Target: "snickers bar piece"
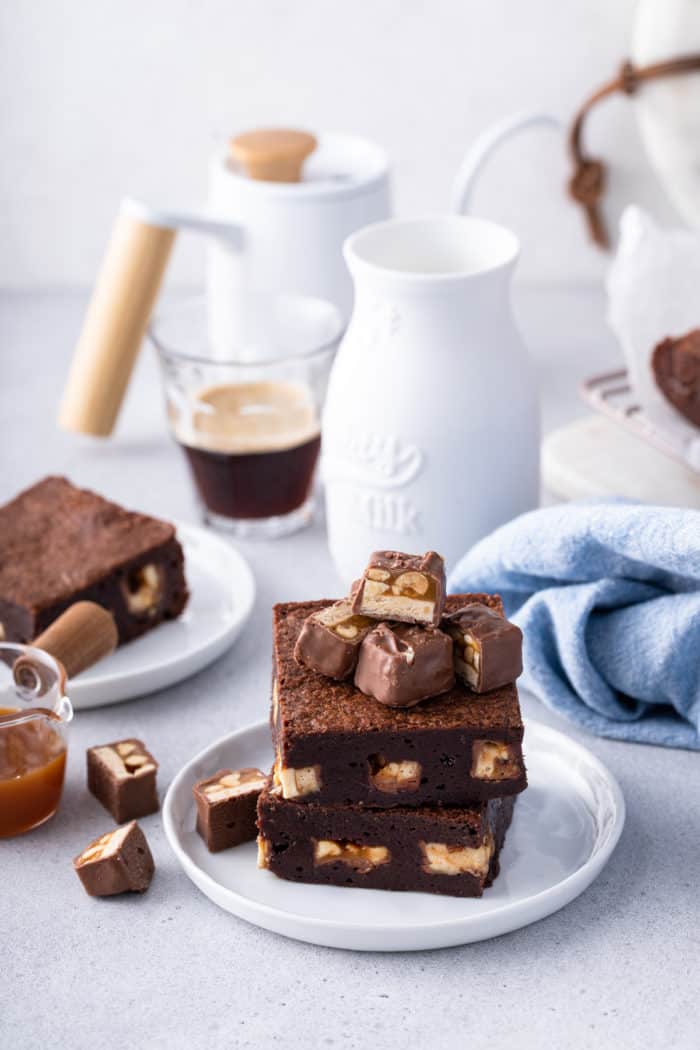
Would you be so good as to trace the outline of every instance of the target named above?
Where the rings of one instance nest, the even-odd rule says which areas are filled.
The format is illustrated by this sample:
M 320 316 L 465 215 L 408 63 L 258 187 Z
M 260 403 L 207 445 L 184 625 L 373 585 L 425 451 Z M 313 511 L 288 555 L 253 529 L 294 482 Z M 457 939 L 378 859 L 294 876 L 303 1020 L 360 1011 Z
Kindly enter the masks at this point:
M 355 805 L 299 805 L 284 800 L 278 790 L 265 790 L 260 797 L 258 809 L 258 864 L 282 878 L 304 883 L 319 883 L 400 891 L 416 891 L 477 898 L 499 873 L 499 855 L 512 817 L 514 798 L 496 799 L 462 808 L 442 807 L 397 808 L 388 813 Z
M 87 893 L 92 896 L 107 896 L 130 892 L 145 893 L 151 882 L 155 868 L 154 861 L 145 836 L 136 822 L 132 822 L 105 834 L 93 842 L 73 861 L 73 865 Z
M 308 616 L 333 603 L 317 601 L 276 605 L 274 612 L 274 675 L 271 720 L 276 759 L 273 774 L 284 798 L 310 803 L 357 803 L 377 807 L 437 805 L 462 806 L 478 800 L 519 793 L 527 786 L 521 746 L 523 729 L 516 686 L 510 683 L 482 698 L 458 683 L 441 695 L 410 708 L 391 708 L 364 694 L 354 683 L 324 678 L 299 665 L 293 657 L 296 640 Z M 502 613 L 500 598 L 474 594 L 447 597 L 446 610 L 453 613 L 470 602 L 479 601 Z
M 428 552 L 423 555 L 411 555 L 394 551 L 377 551 L 372 554 L 367 567 L 353 595 L 353 612 L 376 619 L 439 626 L 444 604 L 446 587 L 444 561 L 436 552 Z
M 694 329 L 679 338 L 666 338 L 654 348 L 651 364 L 654 377 L 660 391 L 679 413 L 695 426 L 700 427 L 700 329 Z
M 515 681 L 522 672 L 522 631 L 491 608 L 481 603 L 471 603 L 444 618 L 443 627 L 451 636 L 454 642 L 455 666 L 458 675 L 467 686 L 478 693 L 485 693 Z
M 354 615 L 350 599 L 344 599 L 318 611 L 307 618 L 299 634 L 293 656 L 301 664 L 312 670 L 337 680 L 342 680 L 351 676 L 357 663 L 360 644 L 375 622 L 367 617 Z
M 160 520 L 126 510 L 89 491 L 76 488 L 63 477 L 47 477 L 0 509 L 0 639 L 27 643 L 45 630 L 67 607 L 80 600 L 90 600 L 108 609 L 114 616 L 121 644 L 146 632 L 162 622 L 179 616 L 189 598 L 183 570 L 183 553 L 172 525 Z
M 451 638 L 436 628 L 402 624 L 382 624 L 376 626 L 365 638 L 361 645 L 358 665 L 354 679 L 356 687 L 365 694 L 388 706 L 399 708 L 411 707 L 422 700 L 440 695 L 450 689 L 455 682 L 453 647 Z
M 244 768 L 239 770 L 224 769 L 193 785 L 193 793 L 197 809 L 196 828 L 210 852 L 217 852 L 256 839 L 256 812 L 258 798 L 267 780 L 266 775 L 257 768 Z
M 89 748 L 87 752 L 87 780 L 89 790 L 111 814 L 116 823 L 120 824 L 155 812 L 160 808 L 156 789 L 157 761 L 140 740 L 130 737 L 124 740 Z

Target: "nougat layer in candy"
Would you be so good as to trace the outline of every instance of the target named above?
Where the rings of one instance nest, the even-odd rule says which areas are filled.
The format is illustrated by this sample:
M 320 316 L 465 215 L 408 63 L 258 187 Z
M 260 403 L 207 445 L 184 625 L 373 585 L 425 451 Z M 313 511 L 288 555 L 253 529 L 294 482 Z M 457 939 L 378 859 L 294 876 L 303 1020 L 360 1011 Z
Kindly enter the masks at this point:
M 262 792 L 258 806 L 258 863 L 279 877 L 303 883 L 319 883 L 400 891 L 415 891 L 477 898 L 499 873 L 499 857 L 512 816 L 514 801 L 513 797 L 472 804 L 468 807 L 398 808 L 388 812 L 355 805 L 300 805 L 285 800 L 273 789 Z
M 377 619 L 438 626 L 443 612 L 446 586 L 444 561 L 441 556 L 432 551 L 421 555 L 412 555 L 394 551 L 377 551 L 371 555 L 368 565 L 353 594 L 353 612 Z
M 153 858 L 145 837 L 137 822 L 133 821 L 103 835 L 94 841 L 74 859 L 73 866 L 88 894 L 94 896 L 108 896 L 129 892 L 144 892 L 149 887 L 155 868 Z
M 142 742 L 134 737 L 90 748 L 87 751 L 87 774 L 88 788 L 110 813 L 117 824 L 151 814 L 159 809 L 156 782 L 158 763 Z
M 294 657 L 301 664 L 312 670 L 337 680 L 342 680 L 352 675 L 357 663 L 359 650 L 362 640 L 375 623 L 371 618 L 353 614 L 351 599 L 344 599 L 321 609 L 307 618 L 300 632 L 295 646 Z
M 196 828 L 210 852 L 217 852 L 253 840 L 256 836 L 256 814 L 257 800 L 267 780 L 266 774 L 256 768 L 243 768 L 238 770 L 223 769 L 195 784 L 192 789 L 197 809 Z
M 472 603 L 444 618 L 443 627 L 454 640 L 455 668 L 462 681 L 477 693 L 488 692 L 515 681 L 522 672 L 522 633 L 518 627 L 484 604 Z
M 449 690 L 455 684 L 453 645 L 450 637 L 436 628 L 404 624 L 378 624 L 365 638 L 361 646 L 358 664 L 354 679 L 355 684 L 364 694 L 392 707 L 411 707 L 422 700 L 437 696 Z
M 306 618 L 331 602 L 306 602 L 277 605 L 274 611 L 274 676 L 271 724 L 276 756 L 274 776 L 285 797 L 299 802 L 358 803 L 384 808 L 400 805 L 465 805 L 475 800 L 519 793 L 527 786 L 522 750 L 523 729 L 516 686 L 510 684 L 482 698 L 456 682 L 446 693 L 410 708 L 393 708 L 377 702 L 348 681 L 336 682 L 307 670 L 293 659 L 294 646 Z M 445 608 L 453 612 L 471 601 L 480 601 L 501 612 L 500 599 L 486 595 L 448 596 Z

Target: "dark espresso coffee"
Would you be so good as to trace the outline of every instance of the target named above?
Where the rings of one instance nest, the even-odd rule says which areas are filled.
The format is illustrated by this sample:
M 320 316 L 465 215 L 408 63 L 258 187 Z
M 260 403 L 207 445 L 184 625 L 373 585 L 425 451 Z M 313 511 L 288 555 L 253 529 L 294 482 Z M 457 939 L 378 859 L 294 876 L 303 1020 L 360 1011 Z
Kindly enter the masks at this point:
M 176 433 L 188 461 L 196 486 L 206 507 L 215 514 L 234 519 L 262 519 L 288 514 L 302 506 L 309 496 L 318 459 L 321 439 L 317 415 L 308 390 L 298 384 L 278 382 L 251 383 L 211 387 L 198 392 L 194 414 L 188 425 L 181 419 L 176 426 Z

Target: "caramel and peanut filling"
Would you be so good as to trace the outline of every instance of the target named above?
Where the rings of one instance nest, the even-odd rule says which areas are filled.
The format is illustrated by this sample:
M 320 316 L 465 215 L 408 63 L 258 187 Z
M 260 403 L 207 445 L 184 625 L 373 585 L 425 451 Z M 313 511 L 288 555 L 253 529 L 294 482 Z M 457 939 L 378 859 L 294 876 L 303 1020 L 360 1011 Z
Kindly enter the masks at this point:
M 422 770 L 421 763 L 412 760 L 388 761 L 383 755 L 375 755 L 370 757 L 370 784 L 382 793 L 397 794 L 403 791 L 417 791 L 420 785 Z
M 318 865 L 340 862 L 346 864 L 359 873 L 365 873 L 380 865 L 388 863 L 391 858 L 390 852 L 387 847 L 363 845 L 344 840 L 314 840 L 314 863 Z
M 519 757 L 512 746 L 501 741 L 478 740 L 473 743 L 472 754 L 471 777 L 486 780 L 501 780 L 514 778 L 519 776 L 521 772 Z
M 273 782 L 275 786 L 280 788 L 284 799 L 289 799 L 301 797 L 320 791 L 322 785 L 320 765 L 296 768 L 283 766 L 279 753 L 273 769 Z
M 201 790 L 205 797 L 212 803 L 231 799 L 252 792 L 261 792 L 265 785 L 266 778 L 259 770 L 250 768 L 235 771 L 225 774 L 216 780 L 202 786 Z
M 134 615 L 155 616 L 161 598 L 162 590 L 161 571 L 155 563 L 149 563 L 130 572 L 122 584 L 122 588 L 128 611 Z
M 438 585 L 436 580 L 428 574 L 414 570 L 406 570 L 395 573 L 381 567 L 370 567 L 366 572 L 362 591 L 361 610 L 374 616 L 378 615 L 387 617 L 407 615 L 419 620 L 431 620 L 433 615 L 438 595 Z
M 113 746 L 101 746 L 94 749 L 95 754 L 118 780 L 122 780 L 132 776 L 143 776 L 155 771 L 157 767 L 151 758 L 133 741 L 122 741 Z
M 480 878 L 486 877 L 494 850 L 494 842 L 490 833 L 485 836 L 481 845 L 477 847 L 468 847 L 436 842 L 420 842 L 420 847 L 423 857 L 423 869 L 430 873 L 452 876 L 463 874 L 470 874 Z
M 360 634 L 372 625 L 373 621 L 369 618 L 352 612 L 352 604 L 350 600 L 345 600 L 335 603 L 315 614 L 316 621 L 336 634 L 342 639 L 351 641 L 358 638 Z
M 465 679 L 467 683 L 473 687 L 478 686 L 482 659 L 481 647 L 477 639 L 471 634 L 453 627 L 448 630 L 454 642 L 455 648 L 454 655 L 456 672 Z

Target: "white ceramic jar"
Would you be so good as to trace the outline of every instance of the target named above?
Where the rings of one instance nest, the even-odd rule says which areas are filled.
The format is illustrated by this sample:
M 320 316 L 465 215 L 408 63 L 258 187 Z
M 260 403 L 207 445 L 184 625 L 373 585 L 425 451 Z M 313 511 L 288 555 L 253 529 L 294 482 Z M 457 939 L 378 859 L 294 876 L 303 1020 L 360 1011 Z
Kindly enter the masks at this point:
M 378 223 L 350 236 L 344 251 L 355 286 L 355 310 L 332 372 L 323 421 L 323 459 L 329 542 L 337 569 L 346 585 L 360 572 L 371 549 L 390 548 L 419 552 L 433 548 L 445 556 L 450 567 L 479 538 L 514 516 L 537 505 L 539 489 L 539 414 L 535 378 L 509 306 L 509 283 L 518 254 L 517 238 L 503 227 L 478 219 L 449 215 L 432 218 Z

